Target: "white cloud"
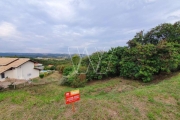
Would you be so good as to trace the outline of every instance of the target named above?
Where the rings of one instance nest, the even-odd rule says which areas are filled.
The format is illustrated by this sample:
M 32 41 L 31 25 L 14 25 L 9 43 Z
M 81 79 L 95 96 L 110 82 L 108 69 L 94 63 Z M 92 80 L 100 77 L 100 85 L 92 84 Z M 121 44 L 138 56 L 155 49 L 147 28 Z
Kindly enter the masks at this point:
M 158 0 L 145 0 L 145 2 L 150 3 L 157 1 Z
M 136 33 L 141 31 L 143 29 L 137 28 L 139 29 L 132 29 L 128 28 L 130 29 L 124 29 L 119 32 L 119 33 L 124 34 L 134 34 L 135 36 Z
M 75 38 L 80 37 L 91 36 L 95 36 L 100 34 L 104 32 L 105 30 L 106 32 L 106 28 L 96 27 L 88 28 L 84 29 L 86 28 L 74 27 L 68 27 L 67 25 L 61 24 L 63 25 L 54 25 L 52 28 L 54 37 L 55 36 L 62 37 L 66 37 L 70 38 L 68 37 Z
M 117 0 L 50 0 L 20 0 L 16 1 L 8 0 L 2 0 L 0 3 L 0 38 L 2 45 L 0 44 L 1 51 L 15 51 L 13 52 L 24 50 L 23 52 L 56 52 L 61 51 L 60 48 L 67 50 L 67 46 L 92 47 L 97 46 L 95 47 L 101 46 L 105 47 L 124 46 L 128 40 L 133 38 L 135 34 L 141 30 L 148 30 L 154 27 L 159 24 L 166 22 L 174 22 L 180 20 L 180 12 L 179 7 L 180 1 L 176 0 L 174 1 L 168 0 L 165 2 L 162 0 L 136 0 L 138 1 L 130 0 L 123 1 Z M 4 44 L 8 44 L 8 48 L 3 46 Z M 9 22 L 2 22 L 7 21 Z
M 177 11 L 174 11 L 166 15 L 167 22 L 173 23 L 178 21 L 180 18 L 180 10 L 175 10 Z
M 66 20 L 71 19 L 74 15 L 75 17 L 75 11 L 71 3 L 72 0 L 44 0 L 42 1 L 30 0 L 29 3 L 35 5 L 33 6 L 38 6 L 36 7 L 40 8 L 40 10 L 45 12 L 50 16 L 55 19 L 60 20 Z
M 13 25 L 13 24 L 6 22 L 2 22 L 0 25 L 0 37 L 14 37 L 18 35 L 20 33 L 16 30 L 16 26 Z

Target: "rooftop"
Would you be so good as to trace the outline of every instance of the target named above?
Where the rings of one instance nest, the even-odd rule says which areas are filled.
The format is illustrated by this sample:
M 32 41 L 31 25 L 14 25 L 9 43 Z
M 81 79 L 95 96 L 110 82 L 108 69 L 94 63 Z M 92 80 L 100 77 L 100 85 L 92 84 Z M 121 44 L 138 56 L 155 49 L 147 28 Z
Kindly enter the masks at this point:
M 14 61 L 18 60 L 18 58 L 0 58 L 0 66 L 5 66 L 13 62 Z
M 18 67 L 23 64 L 30 60 L 31 59 L 23 58 L 0 58 L 0 66 L 1 64 L 0 69 L 0 73 L 2 73 L 12 68 L 14 68 Z

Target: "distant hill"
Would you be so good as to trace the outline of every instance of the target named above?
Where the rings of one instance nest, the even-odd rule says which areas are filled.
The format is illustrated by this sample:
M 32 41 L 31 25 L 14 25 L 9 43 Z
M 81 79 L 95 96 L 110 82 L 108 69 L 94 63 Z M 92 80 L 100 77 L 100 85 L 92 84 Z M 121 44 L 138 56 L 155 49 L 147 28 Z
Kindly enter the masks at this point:
M 46 53 L 0 53 L 0 57 L 21 57 L 36 58 L 40 57 L 45 58 L 70 58 L 70 55 L 68 54 L 60 54 Z M 83 57 L 87 55 L 84 54 L 80 54 L 82 58 Z M 72 57 L 74 54 L 71 54 Z

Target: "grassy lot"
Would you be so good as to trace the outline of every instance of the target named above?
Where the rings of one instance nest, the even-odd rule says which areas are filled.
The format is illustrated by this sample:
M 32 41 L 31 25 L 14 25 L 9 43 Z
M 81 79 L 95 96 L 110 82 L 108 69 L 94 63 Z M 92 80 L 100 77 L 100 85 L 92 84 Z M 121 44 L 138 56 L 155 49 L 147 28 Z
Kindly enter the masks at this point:
M 113 120 L 146 119 L 152 120 L 159 119 L 167 120 L 169 119 L 176 120 L 180 119 L 180 74 L 179 74 L 167 80 L 165 80 L 157 84 L 145 85 L 136 81 L 126 80 L 119 78 L 115 78 L 110 80 L 94 82 L 90 84 L 83 88 L 80 88 L 81 95 L 81 99 L 79 102 L 75 103 L 76 111 L 74 114 L 71 110 L 71 105 L 65 105 L 64 97 L 64 93 L 71 90 L 75 90 L 73 88 L 58 86 L 58 82 L 54 82 L 51 84 L 43 85 L 39 86 L 35 86 L 27 88 L 3 92 L 0 93 L 0 120 L 12 120 L 26 120 L 24 119 L 33 120 L 48 120 L 52 119 L 65 120 L 103 120 Z
M 60 80 L 61 76 L 56 70 L 55 72 L 41 79 L 42 78 L 38 78 L 32 79 L 32 83 L 35 84 L 42 83 L 46 83 L 58 81 Z

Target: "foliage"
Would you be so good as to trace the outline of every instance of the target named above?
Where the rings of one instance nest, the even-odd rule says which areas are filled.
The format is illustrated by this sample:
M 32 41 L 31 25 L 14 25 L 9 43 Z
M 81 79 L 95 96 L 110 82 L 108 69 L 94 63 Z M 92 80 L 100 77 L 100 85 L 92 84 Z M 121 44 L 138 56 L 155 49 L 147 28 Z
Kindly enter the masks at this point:
M 141 45 L 148 44 L 152 44 L 156 45 L 161 41 L 166 40 L 168 42 L 172 42 L 176 43 L 174 42 L 180 43 L 180 21 L 177 22 L 173 24 L 167 23 L 166 23 L 156 26 L 156 27 L 151 29 L 151 30 L 144 34 L 143 31 L 140 31 L 140 32 L 136 34 L 134 38 L 128 42 L 129 47 L 134 47 L 138 44 L 143 44 Z
M 49 68 L 51 70 L 55 70 L 56 68 L 54 65 Z
M 80 56 L 76 54 L 76 55 L 73 56 L 72 59 L 74 65 L 77 66 L 80 61 Z
M 75 68 L 73 70 L 72 67 L 65 67 L 63 74 L 68 76 L 69 85 L 73 87 L 72 82 L 76 85 L 79 81 L 75 75 L 76 72 L 76 68 L 80 68 L 78 70 L 79 73 L 86 73 L 86 77 L 88 81 L 95 80 L 99 80 L 104 79 L 109 77 L 120 76 L 132 79 L 142 80 L 143 82 L 147 82 L 152 81 L 155 75 L 166 74 L 176 71 L 180 69 L 180 21 L 173 24 L 165 23 L 157 26 L 146 33 L 143 31 L 138 32 L 132 39 L 127 42 L 128 46 L 126 47 L 120 47 L 112 48 L 108 51 L 99 51 L 94 53 L 89 56 L 83 57 L 81 62 L 80 57 L 77 55 L 73 56 L 72 58 Z M 81 65 L 77 64 L 81 63 Z
M 83 57 L 82 65 L 87 67 L 88 68 L 87 79 L 90 80 L 95 80 L 116 76 L 121 76 L 133 79 L 137 79 L 141 80 L 145 82 L 148 82 L 152 80 L 154 75 L 158 75 L 164 73 L 170 73 L 174 71 L 177 71 L 180 67 L 180 31 L 180 22 L 176 22 L 175 24 L 170 24 L 166 23 L 159 25 L 151 30 L 144 34 L 143 31 L 141 31 L 135 35 L 135 36 L 132 40 L 128 41 L 128 47 L 119 47 L 113 48 L 107 52 L 100 51 L 92 54 L 91 56 L 84 58 Z
M 66 76 L 62 76 L 62 78 L 60 80 L 60 85 L 62 85 L 69 86 L 70 84 L 68 81 L 68 77 Z
M 40 74 L 39 76 L 40 78 L 44 78 L 44 74 Z
M 63 65 L 58 65 L 56 68 L 56 69 L 59 73 L 63 73 L 65 66 Z
M 119 62 L 121 58 L 121 53 L 124 51 L 125 47 L 116 47 L 118 48 L 113 48 L 108 51 L 109 52 L 101 51 L 94 53 L 88 58 L 87 57 L 82 60 L 82 65 L 84 65 L 87 69 L 87 79 L 90 80 L 100 80 L 109 77 L 118 76 L 119 74 Z
M 78 73 L 82 74 L 81 73 L 85 74 L 86 73 L 88 68 L 85 66 L 80 66 L 78 70 Z
M 59 65 L 70 65 L 71 64 L 71 60 L 69 59 L 64 60 L 50 59 L 35 59 L 31 58 L 31 60 L 35 61 L 44 65 L 45 66 L 45 70 L 51 70 L 46 66 L 51 65 L 53 65 L 55 68 Z M 54 69 L 54 68 L 53 67 L 53 69 Z
M 44 77 L 48 76 L 48 72 L 44 72 Z
M 68 75 L 73 71 L 73 67 L 71 66 L 66 66 L 63 70 L 63 75 L 67 76 Z
M 61 81 L 60 85 L 64 85 L 73 87 L 77 88 L 78 87 L 84 87 L 86 83 L 87 82 L 85 78 L 84 79 L 80 79 L 79 75 L 80 76 L 79 74 L 72 73 L 74 74 L 72 74 L 68 76 L 63 76 L 60 81 Z

